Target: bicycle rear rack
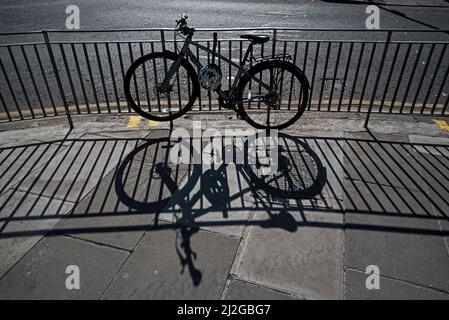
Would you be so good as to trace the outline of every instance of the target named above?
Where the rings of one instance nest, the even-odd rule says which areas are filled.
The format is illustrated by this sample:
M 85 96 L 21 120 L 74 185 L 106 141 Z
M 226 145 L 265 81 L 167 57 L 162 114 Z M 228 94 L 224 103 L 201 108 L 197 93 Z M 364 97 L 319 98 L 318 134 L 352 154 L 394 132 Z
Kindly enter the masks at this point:
M 290 62 L 292 61 L 292 59 L 291 55 L 286 53 L 282 53 L 282 54 L 271 55 L 267 56 L 257 56 L 259 57 L 254 56 L 252 57 L 255 62 L 268 61 L 278 60 Z

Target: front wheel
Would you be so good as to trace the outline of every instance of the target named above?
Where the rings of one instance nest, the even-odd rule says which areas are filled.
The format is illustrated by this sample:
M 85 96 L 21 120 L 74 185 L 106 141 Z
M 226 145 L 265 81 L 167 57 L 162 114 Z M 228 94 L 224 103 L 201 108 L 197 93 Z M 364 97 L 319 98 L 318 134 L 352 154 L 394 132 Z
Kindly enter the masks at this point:
M 199 88 L 198 79 L 194 68 L 187 60 L 182 59 L 179 67 L 170 79 L 166 88 L 162 88 L 162 84 L 171 66 L 178 61 L 179 55 L 169 51 L 151 53 L 143 56 L 132 63 L 125 76 L 124 83 L 124 89 L 126 98 L 130 107 L 140 115 L 148 119 L 156 121 L 170 121 L 180 117 L 190 109 L 199 93 Z
M 241 114 L 249 124 L 259 129 L 283 129 L 291 125 L 298 120 L 306 108 L 308 102 L 309 92 L 309 85 L 307 79 L 301 70 L 294 65 L 285 61 L 276 60 L 272 61 L 266 61 L 258 64 L 249 69 L 242 77 L 239 82 L 236 93 L 236 102 Z

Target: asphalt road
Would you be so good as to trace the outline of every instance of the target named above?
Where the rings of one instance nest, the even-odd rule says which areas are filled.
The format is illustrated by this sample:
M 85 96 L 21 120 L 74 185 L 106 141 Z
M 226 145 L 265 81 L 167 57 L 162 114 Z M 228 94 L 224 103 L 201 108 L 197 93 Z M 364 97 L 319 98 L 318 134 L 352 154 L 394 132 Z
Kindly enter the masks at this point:
M 365 28 L 366 8 L 370 1 L 353 1 L 349 4 L 344 1 L 332 0 L 321 1 L 311 0 L 248 0 L 244 1 L 228 0 L 224 1 L 184 0 L 129 0 L 125 1 L 119 0 L 64 0 L 0 0 L 0 32 L 10 32 L 49 29 L 64 29 L 66 16 L 65 10 L 68 5 L 77 4 L 80 9 L 80 29 L 144 28 L 149 27 L 172 27 L 174 19 L 184 12 L 189 15 L 192 25 L 199 27 L 275 27 L 342 28 L 361 29 Z M 442 0 L 381 0 L 379 5 L 381 9 L 381 29 L 395 28 L 413 29 L 420 28 L 449 28 L 449 2 Z M 390 6 L 381 3 L 407 4 L 423 3 L 428 6 L 416 6 L 412 5 Z

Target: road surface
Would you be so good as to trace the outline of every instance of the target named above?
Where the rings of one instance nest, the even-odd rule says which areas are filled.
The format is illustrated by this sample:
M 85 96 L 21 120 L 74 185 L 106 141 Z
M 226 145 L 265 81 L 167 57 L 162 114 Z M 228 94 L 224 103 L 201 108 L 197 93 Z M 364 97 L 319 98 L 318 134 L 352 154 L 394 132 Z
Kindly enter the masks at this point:
M 366 8 L 371 1 L 354 1 L 350 2 L 331 0 L 322 1 L 310 0 L 279 0 L 275 1 L 259 0 L 238 1 L 234 0 L 219 1 L 189 0 L 131 0 L 124 2 L 120 0 L 102 0 L 96 1 L 84 0 L 72 1 L 50 0 L 36 0 L 31 2 L 26 0 L 1 0 L 0 5 L 0 31 L 5 32 L 26 31 L 48 29 L 64 29 L 66 16 L 65 10 L 68 5 L 77 4 L 80 9 L 80 29 L 144 28 L 149 27 L 172 27 L 174 19 L 184 12 L 190 16 L 192 24 L 198 27 L 286 27 L 349 28 L 356 29 L 365 28 Z M 427 28 L 449 28 L 449 2 L 442 0 L 399 0 L 387 1 L 378 1 L 381 11 L 381 28 L 402 28 L 406 29 Z M 399 6 L 389 6 L 382 3 L 390 3 L 403 4 Z M 428 6 L 406 5 L 422 3 Z

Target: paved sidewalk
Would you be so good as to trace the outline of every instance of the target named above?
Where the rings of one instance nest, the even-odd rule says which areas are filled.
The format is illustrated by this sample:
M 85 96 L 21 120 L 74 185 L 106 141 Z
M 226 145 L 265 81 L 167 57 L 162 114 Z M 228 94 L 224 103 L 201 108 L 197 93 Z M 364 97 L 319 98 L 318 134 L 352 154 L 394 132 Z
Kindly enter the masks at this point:
M 29 299 L 287 299 L 449 299 L 449 134 L 430 117 L 372 115 L 369 132 L 363 129 L 363 115 L 310 112 L 280 135 L 279 168 L 287 170 L 268 181 L 261 179 L 254 167 L 232 163 L 227 165 L 176 165 L 166 161 L 173 144 L 168 141 L 170 131 L 167 123 L 147 125 L 143 120 L 138 128 L 127 128 L 128 116 L 93 116 L 75 118 L 75 129 L 70 132 L 63 122 L 44 120 L 29 127 L 26 123 L 4 125 L 0 135 L 0 299 L 22 298 Z M 204 128 L 249 128 L 247 124 L 226 113 L 192 114 L 175 122 L 175 128 L 192 129 L 192 120 L 201 120 Z M 380 273 L 380 290 L 367 290 L 365 269 L 371 265 L 378 266 Z M 66 267 L 75 264 L 80 270 L 80 290 L 66 289 Z

